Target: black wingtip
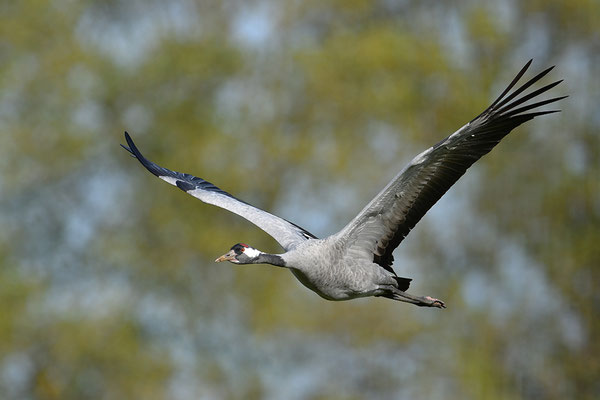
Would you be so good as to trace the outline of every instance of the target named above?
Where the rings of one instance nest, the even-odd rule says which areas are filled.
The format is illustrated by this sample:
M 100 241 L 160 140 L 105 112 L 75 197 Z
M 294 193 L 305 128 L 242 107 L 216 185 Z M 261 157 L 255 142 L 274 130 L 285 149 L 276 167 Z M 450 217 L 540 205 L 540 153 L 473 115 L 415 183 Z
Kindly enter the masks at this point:
M 135 158 L 137 158 L 135 154 L 131 149 L 131 148 L 126 146 L 122 144 L 119 145 L 131 154 L 129 155 Z M 126 140 L 127 141 L 131 139 L 127 131 L 124 132 Z
M 539 115 L 544 115 L 549 114 L 562 112 L 561 108 L 556 110 L 553 110 L 543 111 L 536 113 Z
M 138 160 L 142 161 L 144 158 L 141 154 L 140 152 L 135 145 L 132 139 L 126 130 L 124 133 L 124 135 L 127 143 L 129 147 L 128 148 L 122 145 L 125 148 L 133 154 Z
M 528 70 L 531 65 L 533 61 L 533 57 L 526 62 L 526 63 L 521 69 L 517 75 L 521 75 L 521 76 Z
M 127 147 L 121 144 L 121 146 L 131 153 L 146 169 L 156 176 L 160 176 L 160 167 L 159 167 L 145 158 L 138 149 L 134 143 L 130 135 L 125 130 L 124 135 L 126 140 L 129 147 Z
M 494 108 L 499 109 L 504 108 L 506 109 L 505 105 L 511 101 L 516 97 L 542 78 L 550 72 L 554 67 L 554 66 L 548 68 L 537 74 L 537 75 L 530 79 L 517 89 L 501 101 L 494 102 L 496 103 L 489 109 Z M 530 94 L 526 99 L 533 97 L 555 86 L 562 81 L 558 81 L 539 90 L 533 93 L 537 94 Z M 521 103 L 513 102 L 513 105 Z M 508 92 L 505 91 L 501 97 Z M 518 76 L 520 79 L 521 73 Z M 526 101 L 521 99 L 521 102 Z M 524 72 L 525 68 L 521 71 Z M 513 85 L 511 84 L 509 88 Z M 517 83 L 515 81 L 512 82 Z
M 508 117 L 520 115 L 522 113 L 545 105 L 554 103 L 564 99 L 569 96 L 560 96 L 558 97 L 552 98 L 541 101 L 531 104 L 518 108 L 514 108 L 503 114 L 504 117 Z
M 537 80 L 540 74 L 528 82 L 520 88 L 510 96 L 504 101 L 500 103 L 497 107 L 502 107 L 497 109 L 497 114 L 500 115 L 511 109 L 514 109 L 516 106 L 528 101 L 537 96 L 548 91 L 556 86 L 562 82 L 563 80 L 556 81 L 534 91 L 522 97 L 515 100 L 511 103 L 505 105 L 506 101 L 513 98 L 518 92 L 522 92 L 524 88 L 530 86 L 532 81 Z M 546 104 L 548 103 L 543 102 L 539 102 L 540 105 Z
M 129 132 L 125 131 L 124 130 L 125 136 L 125 140 L 127 143 L 132 142 L 134 141 L 132 139 L 131 141 L 131 136 L 129 136 Z
M 121 147 L 127 151 L 128 151 L 129 155 L 134 158 L 136 158 L 136 157 L 133 153 L 130 148 L 122 144 L 120 144 Z
M 129 132 L 125 131 L 124 132 L 125 139 L 127 143 L 132 150 L 136 147 L 135 146 L 131 137 L 128 133 Z
M 528 69 L 533 61 L 533 57 L 524 65 L 511 82 L 497 98 L 482 112 L 471 120 L 470 124 L 481 116 L 487 113 L 495 107 L 499 107 L 504 104 L 519 93 L 519 90 L 523 91 L 527 87 L 523 87 L 519 89 L 511 95 L 510 94 L 508 99 L 504 99 L 507 94 L 508 94 L 521 78 L 525 73 Z M 538 79 L 546 73 L 548 72 L 546 71 L 539 75 L 538 74 Z

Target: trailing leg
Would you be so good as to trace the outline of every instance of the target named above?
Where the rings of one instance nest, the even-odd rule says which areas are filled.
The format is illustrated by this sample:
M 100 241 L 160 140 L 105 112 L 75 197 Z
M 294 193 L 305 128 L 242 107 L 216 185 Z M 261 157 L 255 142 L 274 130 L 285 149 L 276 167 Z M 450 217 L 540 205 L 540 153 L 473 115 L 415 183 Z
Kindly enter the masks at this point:
M 416 296 L 405 292 L 398 289 L 392 286 L 388 292 L 381 295 L 394 300 L 410 303 L 419 306 L 423 307 L 427 307 L 446 308 L 444 302 L 438 299 L 433 298 L 429 296 Z

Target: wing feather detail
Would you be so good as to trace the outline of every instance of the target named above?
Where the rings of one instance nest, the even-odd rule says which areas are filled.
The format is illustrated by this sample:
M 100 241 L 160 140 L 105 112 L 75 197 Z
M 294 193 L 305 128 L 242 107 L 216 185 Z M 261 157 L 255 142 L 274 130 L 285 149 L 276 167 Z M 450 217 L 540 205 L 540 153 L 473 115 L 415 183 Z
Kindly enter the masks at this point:
M 263 230 L 271 236 L 287 251 L 309 239 L 317 239 L 313 234 L 293 223 L 251 205 L 235 197 L 211 183 L 201 178 L 185 173 L 176 172 L 157 165 L 144 157 L 134 143 L 129 134 L 125 131 L 125 136 L 128 146 L 120 145 L 142 164 L 146 169 L 159 178 L 175 186 L 205 203 L 220 207 L 236 214 L 248 220 Z
M 562 81 L 554 82 L 521 97 L 517 97 L 553 69 L 551 67 L 539 73 L 509 94 L 531 64 L 530 60 L 497 99 L 486 109 L 470 122 L 448 137 L 415 157 L 345 228 L 337 235 L 345 244 L 349 255 L 366 257 L 392 273 L 393 251 L 409 233 L 414 226 L 466 171 L 470 166 L 486 154 L 516 127 L 538 116 L 559 112 L 560 110 L 527 112 L 561 100 L 568 96 L 555 97 L 520 107 L 518 106 L 550 90 Z

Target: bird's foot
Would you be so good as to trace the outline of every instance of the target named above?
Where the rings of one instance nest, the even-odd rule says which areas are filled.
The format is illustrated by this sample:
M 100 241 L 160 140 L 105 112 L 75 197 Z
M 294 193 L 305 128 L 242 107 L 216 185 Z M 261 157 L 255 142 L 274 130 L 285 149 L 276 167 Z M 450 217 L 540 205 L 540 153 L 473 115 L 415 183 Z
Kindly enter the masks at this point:
M 429 296 L 425 296 L 424 299 L 427 300 L 427 306 L 431 307 L 442 308 L 446 308 L 445 303 L 442 301 L 438 299 L 433 298 Z

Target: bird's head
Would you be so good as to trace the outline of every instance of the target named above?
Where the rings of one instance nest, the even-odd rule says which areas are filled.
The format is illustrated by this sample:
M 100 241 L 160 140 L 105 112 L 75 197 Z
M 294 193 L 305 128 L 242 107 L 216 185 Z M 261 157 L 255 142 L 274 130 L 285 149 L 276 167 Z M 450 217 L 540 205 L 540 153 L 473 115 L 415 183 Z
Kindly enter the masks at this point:
M 229 261 L 236 264 L 249 264 L 253 263 L 257 261 L 262 252 L 244 243 L 238 243 L 231 247 L 229 252 L 217 258 L 215 262 Z

